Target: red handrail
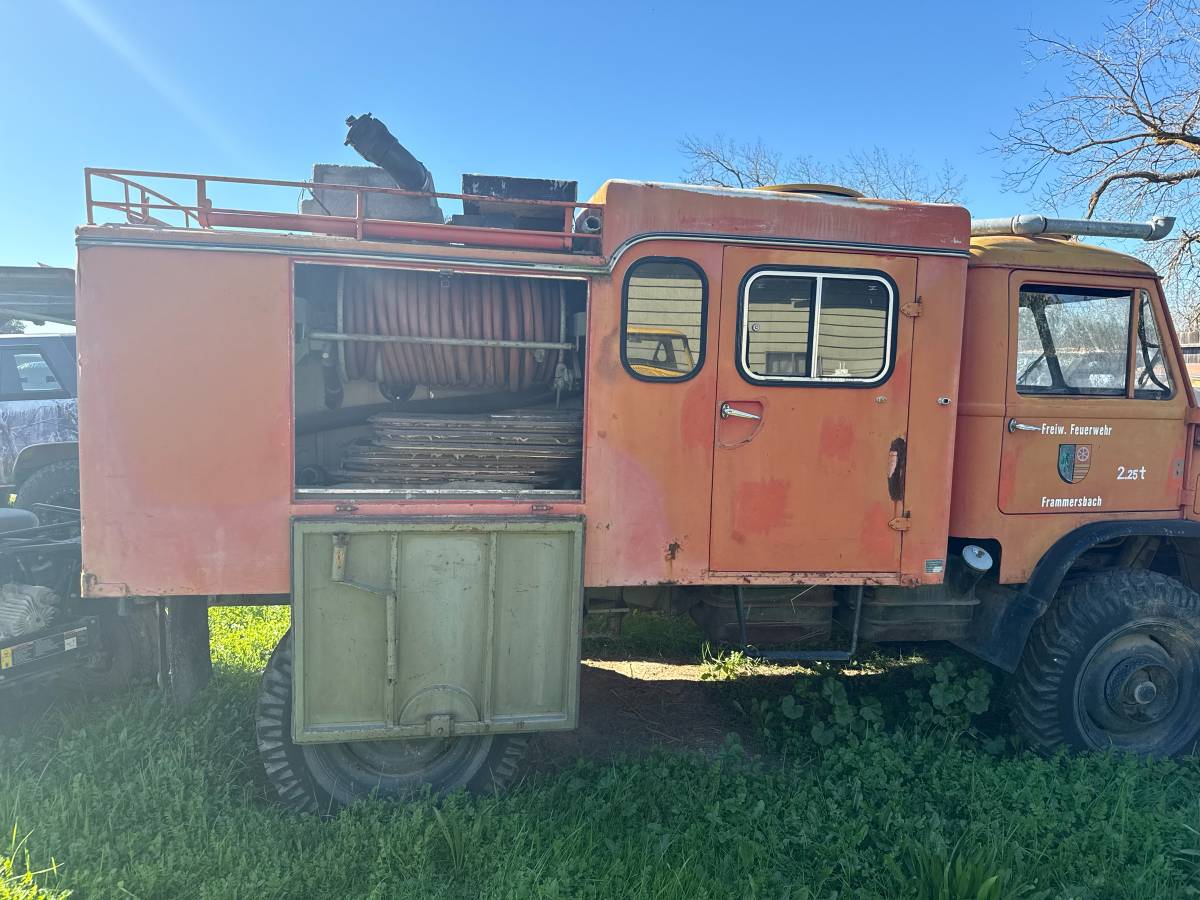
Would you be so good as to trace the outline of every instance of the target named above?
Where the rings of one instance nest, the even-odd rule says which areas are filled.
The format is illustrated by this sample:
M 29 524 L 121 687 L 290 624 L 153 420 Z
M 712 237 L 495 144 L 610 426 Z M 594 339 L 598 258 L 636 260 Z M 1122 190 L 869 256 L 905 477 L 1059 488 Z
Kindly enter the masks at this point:
M 580 246 L 593 251 L 599 246 L 600 230 L 578 232 L 573 229 L 576 211 L 600 211 L 602 204 L 587 202 L 513 199 L 482 195 L 414 191 L 397 188 L 135 170 L 87 168 L 85 172 L 85 195 L 88 224 L 96 224 L 96 210 L 109 210 L 123 214 L 127 223 L 162 227 L 254 229 L 307 232 L 351 237 L 462 243 L 529 249 L 570 250 Z M 512 207 L 559 208 L 563 214 L 563 230 L 557 231 L 471 226 L 370 218 L 365 215 L 366 199 L 370 194 L 493 203 L 502 202 Z M 297 213 L 214 206 L 208 195 L 211 184 L 226 184 L 296 188 L 313 192 L 320 190 L 346 191 L 355 195 L 355 216 Z M 191 182 L 197 201 L 193 204 L 180 203 L 134 178 Z M 94 180 L 121 185 L 124 196 L 118 200 L 96 200 Z M 183 226 L 174 226 L 151 215 L 151 211 L 167 211 L 183 214 Z

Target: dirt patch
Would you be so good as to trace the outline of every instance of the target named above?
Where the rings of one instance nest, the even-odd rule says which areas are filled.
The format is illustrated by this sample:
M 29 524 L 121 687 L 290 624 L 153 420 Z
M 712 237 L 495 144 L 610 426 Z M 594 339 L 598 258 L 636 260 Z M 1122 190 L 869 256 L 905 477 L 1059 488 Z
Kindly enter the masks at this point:
M 553 771 L 569 765 L 579 758 L 604 759 L 628 755 L 643 755 L 656 747 L 697 752 L 711 757 L 724 746 L 727 733 L 743 731 L 746 724 L 718 695 L 719 685 L 700 679 L 701 666 L 693 663 L 676 663 L 653 660 L 585 660 L 581 669 L 580 727 L 574 731 L 543 733 L 530 745 L 529 768 L 535 771 Z

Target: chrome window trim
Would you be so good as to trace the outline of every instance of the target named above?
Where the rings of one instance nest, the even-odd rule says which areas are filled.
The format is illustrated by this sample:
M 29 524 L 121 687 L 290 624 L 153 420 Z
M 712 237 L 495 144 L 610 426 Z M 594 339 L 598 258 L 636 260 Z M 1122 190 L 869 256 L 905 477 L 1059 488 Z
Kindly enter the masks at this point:
M 761 383 L 791 383 L 833 385 L 840 384 L 873 385 L 886 381 L 892 369 L 893 331 L 895 327 L 896 299 L 892 285 L 888 280 L 878 275 L 847 272 L 828 272 L 817 269 L 810 270 L 762 268 L 749 276 L 743 284 L 739 300 L 740 336 L 739 359 L 741 372 L 749 381 Z M 819 361 L 819 340 L 824 281 L 830 279 L 873 281 L 881 284 L 886 288 L 888 299 L 883 364 L 878 374 L 869 378 L 849 377 L 791 376 L 774 376 L 758 374 L 751 369 L 749 363 L 749 293 L 754 282 L 763 276 L 808 278 L 816 281 L 813 304 L 813 339 L 809 353 L 810 361 Z

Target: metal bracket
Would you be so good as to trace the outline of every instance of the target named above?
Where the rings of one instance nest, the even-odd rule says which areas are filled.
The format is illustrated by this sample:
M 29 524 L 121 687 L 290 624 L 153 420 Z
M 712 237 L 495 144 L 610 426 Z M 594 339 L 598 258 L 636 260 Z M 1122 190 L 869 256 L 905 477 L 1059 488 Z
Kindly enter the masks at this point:
M 911 514 L 907 512 L 900 516 L 896 517 L 890 520 L 888 524 L 891 529 L 900 532 L 907 532 L 911 527 Z
M 431 715 L 428 720 L 428 732 L 431 737 L 438 738 L 443 738 L 452 736 L 453 730 L 453 717 L 448 714 L 439 714 L 437 715 Z
M 332 537 L 332 555 L 331 580 L 336 583 L 346 583 L 346 571 L 349 537 L 346 533 L 335 533 Z
M 917 296 L 915 300 L 901 305 L 900 312 L 904 315 L 911 318 L 916 318 L 922 315 L 923 309 L 923 304 L 921 296 Z

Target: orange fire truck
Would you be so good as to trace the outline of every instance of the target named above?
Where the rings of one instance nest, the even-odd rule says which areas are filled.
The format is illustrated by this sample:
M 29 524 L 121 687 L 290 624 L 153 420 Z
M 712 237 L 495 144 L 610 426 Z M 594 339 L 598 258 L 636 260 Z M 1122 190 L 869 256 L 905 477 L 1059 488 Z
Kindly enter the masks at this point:
M 1200 731 L 1200 518 L 1195 403 L 1158 277 L 1138 259 L 1072 239 L 1081 233 L 1156 240 L 1172 223 L 1100 223 L 1030 217 L 974 222 L 962 207 L 873 199 L 827 185 L 735 190 L 616 180 L 580 201 L 571 182 L 466 175 L 460 195 L 435 192 L 430 174 L 369 115 L 352 121 L 349 141 L 379 168 L 321 167 L 308 183 L 89 168 L 86 225 L 77 230 L 83 600 L 94 604 L 164 602 L 174 678 L 193 684 L 207 665 L 205 610 L 211 603 L 290 602 L 293 623 L 265 672 L 256 722 L 266 770 L 288 804 L 322 810 L 368 794 L 502 784 L 512 775 L 528 735 L 576 725 L 581 625 L 589 609 L 643 607 L 692 614 L 711 637 L 769 657 L 847 660 L 860 642 L 950 640 L 1014 675 L 1018 727 L 1033 745 L 1172 753 L 1190 749 Z M 269 192 L 306 198 L 297 213 L 257 199 Z

